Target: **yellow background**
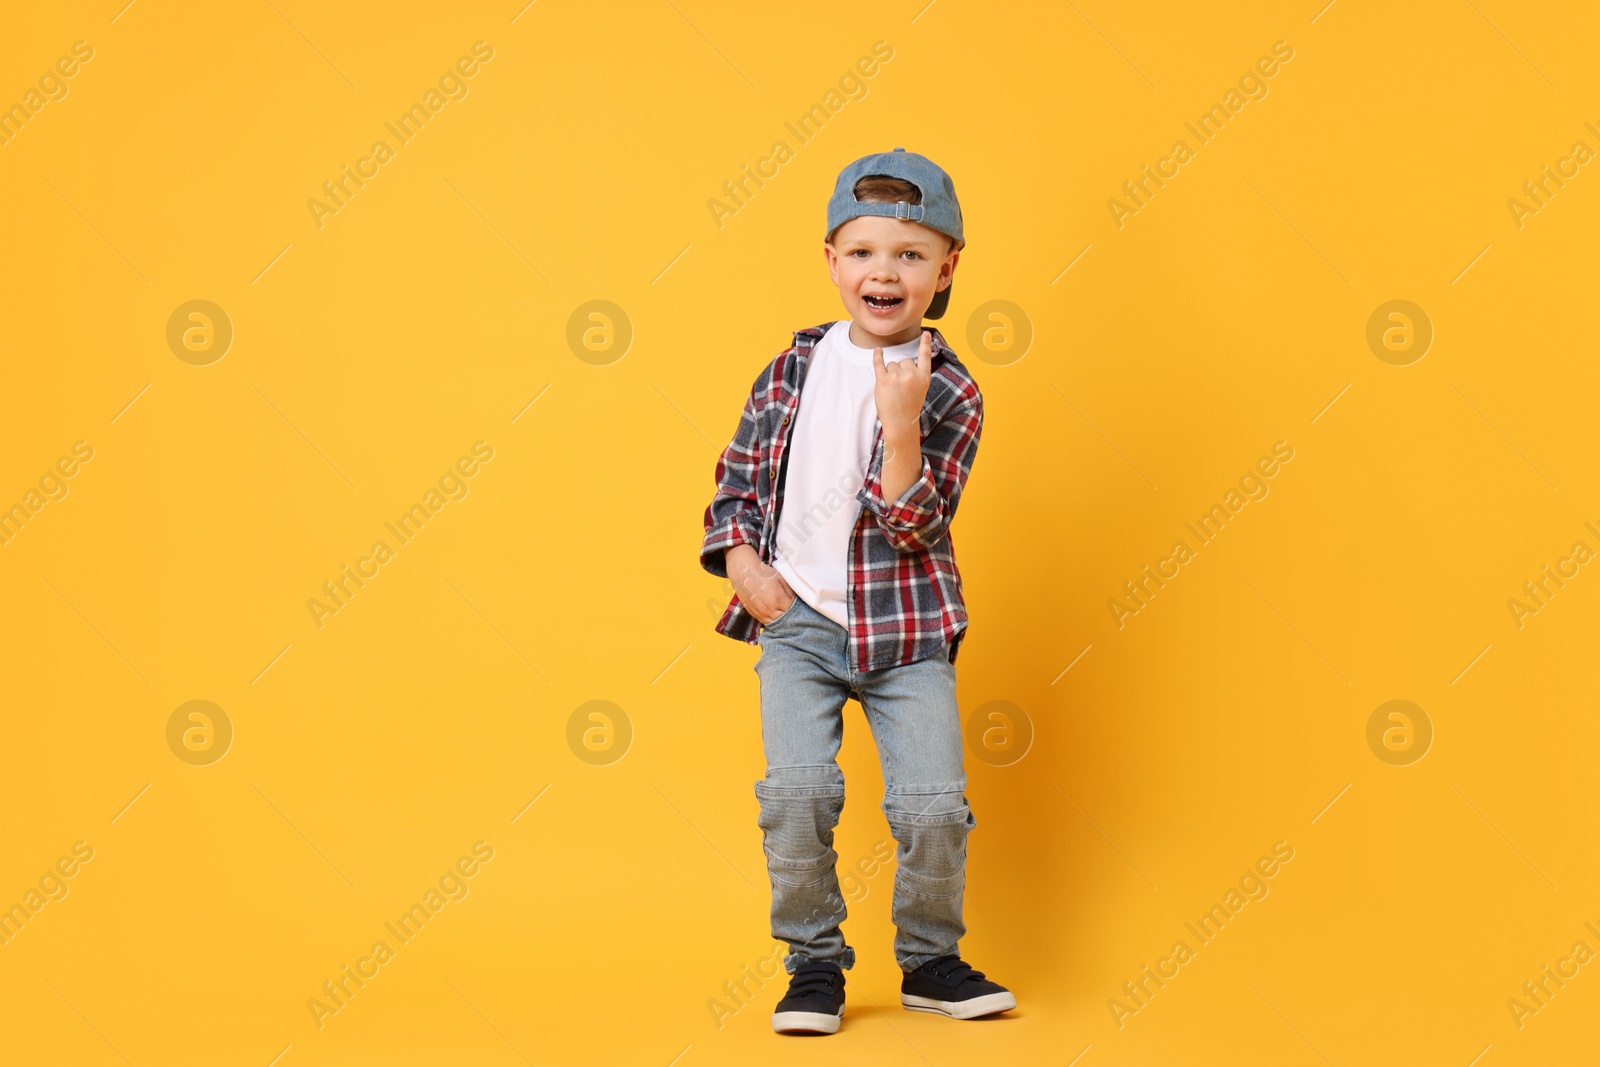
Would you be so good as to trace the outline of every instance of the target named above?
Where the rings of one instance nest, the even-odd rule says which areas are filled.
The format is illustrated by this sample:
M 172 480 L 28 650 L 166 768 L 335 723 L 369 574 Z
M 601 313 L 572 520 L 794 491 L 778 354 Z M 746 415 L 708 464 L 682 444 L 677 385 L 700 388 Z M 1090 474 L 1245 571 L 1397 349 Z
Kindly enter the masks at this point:
M 1591 962 L 1520 1029 L 1505 1003 L 1600 925 L 1592 666 L 1600 586 L 1589 565 L 1519 629 L 1506 602 L 1600 523 L 1592 322 L 1600 180 L 1588 165 L 1519 229 L 1506 203 L 1600 124 L 1596 12 L 1578 3 L 964 4 L 729 6 L 703 3 L 363 5 L 113 1 L 9 9 L 0 38 L 0 103 L 18 100 L 79 39 L 95 55 L 0 153 L 6 370 L 0 430 L 0 505 L 16 503 L 80 439 L 95 455 L 0 553 L 5 619 L 2 903 L 18 902 L 77 840 L 95 854 L 0 953 L 6 1064 L 380 1064 L 920 1062 L 1543 1065 L 1592 1055 L 1600 966 Z M 1005 699 L 1033 726 L 1032 749 L 1008 767 L 971 756 L 966 958 L 1018 992 L 1010 1017 L 971 1026 L 898 1008 L 888 868 L 860 881 L 845 933 L 859 951 L 844 1030 L 824 1046 L 772 1035 L 773 981 L 719 1026 L 707 1002 L 774 952 L 753 782 L 763 774 L 753 649 L 711 632 L 729 590 L 695 563 L 714 467 L 754 375 L 801 328 L 844 315 L 820 253 L 825 201 L 843 164 L 901 144 L 954 175 L 969 237 L 944 330 L 986 395 L 985 438 L 954 529 L 973 623 L 959 662 L 962 713 Z M 1269 487 L 1120 630 L 1106 604 L 1278 440 L 1296 449 Z M 480 439 L 495 458 L 320 629 L 305 606 Z M 479 840 L 495 857 L 320 1030 L 306 1005 Z M 1107 1005 L 1280 840 L 1295 858 L 1137 1014 L 1116 1023 Z M 306 206 L 481 39 L 494 59 L 320 229 Z M 1280 40 L 1295 57 L 1121 229 L 1106 206 Z M 876 754 L 855 703 L 847 707 L 842 865 L 888 840 Z M 1420 362 L 1393 367 L 1367 347 L 1368 316 L 1393 298 L 1424 308 L 1436 337 Z M 236 333 L 222 360 L 194 367 L 166 345 L 168 317 L 194 298 L 220 305 Z M 1396 698 L 1422 707 L 1436 734 L 1424 759 L 1392 767 L 1367 746 L 1368 717 Z M 221 761 L 192 767 L 167 747 L 167 720 L 190 699 L 218 704 L 236 733 Z M 633 733 L 623 758 L 596 767 L 568 747 L 568 719 L 591 699 L 617 704 Z M 591 299 L 618 304 L 634 332 L 622 358 L 578 359 L 568 318 Z M 806 145 L 786 130 L 881 40 L 894 54 Z M 972 348 L 969 322 L 992 299 L 1021 308 L 1035 335 L 1023 359 Z M 782 138 L 795 155 L 720 229 L 706 203 Z

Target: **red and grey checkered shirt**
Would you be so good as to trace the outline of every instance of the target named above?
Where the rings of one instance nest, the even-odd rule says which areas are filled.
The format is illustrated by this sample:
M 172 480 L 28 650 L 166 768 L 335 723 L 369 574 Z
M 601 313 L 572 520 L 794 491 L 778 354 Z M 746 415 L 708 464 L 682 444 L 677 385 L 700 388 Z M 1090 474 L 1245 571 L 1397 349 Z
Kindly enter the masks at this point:
M 855 670 L 864 671 L 911 663 L 938 652 L 948 640 L 953 663 L 969 622 L 949 527 L 976 455 L 982 426 L 982 398 L 978 385 L 936 328 L 928 328 L 932 336 L 932 370 L 920 420 L 922 463 L 920 476 L 892 503 L 882 495 L 883 437 L 881 423 L 876 427 L 871 464 L 856 496 L 862 505 L 848 548 L 847 631 Z M 725 549 L 750 543 L 769 566 L 783 498 L 788 447 L 811 353 L 833 321 L 795 332 L 793 345 L 773 359 L 756 378 L 736 432 L 716 465 L 717 492 L 705 512 L 701 565 L 713 575 L 726 578 Z M 716 625 L 716 632 L 754 645 L 762 623 L 734 596 Z

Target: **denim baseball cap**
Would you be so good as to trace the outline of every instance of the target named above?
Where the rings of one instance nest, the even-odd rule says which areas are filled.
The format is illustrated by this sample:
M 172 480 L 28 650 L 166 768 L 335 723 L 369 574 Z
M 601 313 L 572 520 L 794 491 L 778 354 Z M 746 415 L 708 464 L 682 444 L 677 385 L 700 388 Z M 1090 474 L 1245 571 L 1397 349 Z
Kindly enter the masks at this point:
M 962 217 L 952 180 L 944 170 L 924 156 L 896 147 L 892 151 L 869 155 L 852 162 L 840 172 L 827 207 L 827 227 L 825 241 L 830 239 L 840 225 L 854 218 L 864 216 L 885 216 L 916 222 L 952 237 L 958 250 L 965 247 Z M 854 188 L 859 179 L 868 176 L 885 176 L 901 179 L 915 185 L 921 193 L 921 204 L 861 202 L 855 199 Z M 953 283 L 936 294 L 925 315 L 929 319 L 940 319 L 946 311 Z

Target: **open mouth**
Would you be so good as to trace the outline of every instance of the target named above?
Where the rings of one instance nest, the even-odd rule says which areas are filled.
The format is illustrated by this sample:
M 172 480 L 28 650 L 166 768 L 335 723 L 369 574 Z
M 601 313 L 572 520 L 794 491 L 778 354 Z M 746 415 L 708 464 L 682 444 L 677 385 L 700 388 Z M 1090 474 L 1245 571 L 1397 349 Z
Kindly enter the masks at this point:
M 867 307 L 880 312 L 892 311 L 903 303 L 903 298 L 879 295 L 865 294 L 863 300 Z

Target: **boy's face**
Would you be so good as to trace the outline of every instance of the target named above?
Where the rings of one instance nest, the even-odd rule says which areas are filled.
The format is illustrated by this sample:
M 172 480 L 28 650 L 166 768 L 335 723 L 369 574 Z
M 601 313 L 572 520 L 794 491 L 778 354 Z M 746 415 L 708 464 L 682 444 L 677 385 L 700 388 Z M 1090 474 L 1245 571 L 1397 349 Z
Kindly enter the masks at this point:
M 866 332 L 875 343 L 861 347 L 887 346 L 913 340 L 920 334 L 922 317 L 936 294 L 950 284 L 960 252 L 949 250 L 954 243 L 947 235 L 912 221 L 880 216 L 860 216 L 841 225 L 824 247 L 831 277 L 854 324 Z

